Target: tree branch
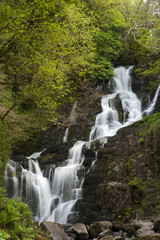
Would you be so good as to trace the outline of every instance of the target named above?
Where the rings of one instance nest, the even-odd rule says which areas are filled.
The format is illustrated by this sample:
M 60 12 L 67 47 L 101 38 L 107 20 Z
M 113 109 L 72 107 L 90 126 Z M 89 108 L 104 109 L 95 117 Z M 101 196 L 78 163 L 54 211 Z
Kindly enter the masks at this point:
M 17 102 L 16 100 L 13 104 L 6 112 L 2 117 L 1 119 L 4 124 L 4 120 L 6 117 L 13 109 L 17 104 Z

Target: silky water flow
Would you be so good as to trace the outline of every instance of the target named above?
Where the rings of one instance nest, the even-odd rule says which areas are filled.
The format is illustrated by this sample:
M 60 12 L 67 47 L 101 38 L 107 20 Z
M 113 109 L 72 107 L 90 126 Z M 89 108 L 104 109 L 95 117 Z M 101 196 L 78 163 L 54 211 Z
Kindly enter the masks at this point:
M 119 67 L 114 70 L 115 76 L 109 84 L 112 89 L 113 93 L 102 97 L 101 102 L 102 112 L 96 116 L 95 124 L 91 130 L 88 141 L 77 141 L 69 151 L 67 160 L 66 160 L 59 166 L 52 165 L 42 172 L 38 163 L 38 159 L 42 152 L 32 154 L 28 159 L 28 167 L 24 168 L 19 164 L 11 160 L 7 163 L 5 174 L 5 182 L 8 192 L 12 193 L 13 198 L 18 198 L 22 201 L 24 201 L 31 206 L 34 214 L 34 219 L 39 223 L 43 221 L 51 221 L 63 224 L 67 224 L 69 219 L 73 217 L 76 212 L 74 207 L 78 199 L 82 199 L 83 195 L 84 168 L 83 163 L 84 159 L 83 152 L 83 147 L 88 148 L 91 146 L 92 142 L 98 139 L 102 145 L 107 142 L 107 138 L 115 135 L 119 129 L 140 120 L 145 115 L 149 115 L 153 110 L 157 100 L 160 89 L 159 86 L 153 100 L 146 109 L 142 112 L 140 99 L 132 91 L 130 74 L 132 67 L 127 68 Z M 120 119 L 116 106 L 116 101 L 120 102 L 122 114 Z M 95 159 L 93 159 L 92 167 L 96 164 L 97 158 L 97 152 L 95 152 Z M 75 113 L 76 102 L 73 109 Z

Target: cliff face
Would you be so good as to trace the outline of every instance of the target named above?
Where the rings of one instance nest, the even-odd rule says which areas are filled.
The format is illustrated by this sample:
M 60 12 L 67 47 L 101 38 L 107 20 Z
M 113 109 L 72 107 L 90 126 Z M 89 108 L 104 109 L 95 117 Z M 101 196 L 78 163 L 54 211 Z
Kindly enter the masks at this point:
M 98 151 L 98 159 L 95 166 L 88 173 L 85 178 L 83 199 L 79 203 L 80 218 L 83 222 L 90 223 L 95 219 L 99 220 L 103 220 L 107 219 L 112 220 L 126 220 L 135 217 L 152 217 L 159 213 L 160 203 L 160 195 L 158 189 L 160 178 L 160 119 L 160 114 L 156 114 L 151 117 L 147 117 L 142 121 L 120 130 L 116 136 L 109 139 L 107 144 Z M 90 151 L 86 151 L 85 165 L 88 166 L 94 149 L 93 147 Z

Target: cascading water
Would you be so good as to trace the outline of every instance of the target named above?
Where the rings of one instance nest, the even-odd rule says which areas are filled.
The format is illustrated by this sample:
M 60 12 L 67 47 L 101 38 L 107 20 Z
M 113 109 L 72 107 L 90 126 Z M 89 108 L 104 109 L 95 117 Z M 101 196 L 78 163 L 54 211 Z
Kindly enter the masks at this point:
M 84 159 L 82 153 L 82 149 L 85 142 L 79 141 L 69 150 L 69 155 L 67 160 L 63 162 L 63 166 L 56 167 L 51 164 L 50 168 L 42 173 L 39 166 L 37 159 L 41 153 L 35 153 L 28 158 L 28 170 L 24 168 L 17 163 L 13 162 L 12 160 L 7 164 L 5 176 L 6 183 L 8 186 L 11 180 L 14 194 L 13 198 L 20 196 L 20 200 L 23 200 L 31 206 L 33 210 L 34 215 L 34 219 L 40 223 L 45 220 L 48 221 L 58 222 L 62 224 L 66 224 L 68 216 L 71 215 L 73 207 L 77 200 L 82 198 L 82 185 L 84 173 L 84 168 L 82 164 Z
M 154 109 L 160 89 L 160 87 L 158 88 L 153 100 L 147 109 L 142 112 L 141 107 L 141 102 L 132 91 L 131 86 L 131 80 L 130 73 L 132 66 L 127 69 L 123 67 L 119 67 L 114 70 L 115 76 L 110 84 L 113 88 L 113 93 L 102 97 L 101 104 L 102 108 L 102 112 L 97 115 L 94 125 L 91 130 L 88 142 L 79 141 L 69 150 L 68 159 L 63 162 L 61 166 L 56 167 L 55 165 L 51 165 L 48 170 L 41 171 L 37 160 L 42 152 L 31 155 L 28 159 L 28 168 L 26 169 L 11 160 L 7 165 L 5 175 L 6 188 L 11 192 L 13 192 L 13 197 L 18 197 L 19 195 L 20 200 L 24 201 L 32 207 L 35 220 L 39 222 L 44 221 L 49 221 L 58 222 L 62 224 L 67 224 L 68 220 L 74 213 L 74 207 L 78 199 L 82 199 L 82 187 L 84 179 L 84 169 L 83 165 L 84 157 L 82 153 L 83 146 L 89 147 L 94 140 L 99 139 L 103 145 L 107 141 L 107 137 L 115 135 L 119 129 L 139 120 L 145 115 L 149 114 Z M 117 100 L 120 104 L 122 109 L 123 116 L 119 117 L 119 113 L 116 108 L 116 104 Z M 97 152 L 95 152 L 95 157 L 92 167 L 93 167 L 97 160 Z M 74 112 L 76 107 L 76 102 L 75 104 Z

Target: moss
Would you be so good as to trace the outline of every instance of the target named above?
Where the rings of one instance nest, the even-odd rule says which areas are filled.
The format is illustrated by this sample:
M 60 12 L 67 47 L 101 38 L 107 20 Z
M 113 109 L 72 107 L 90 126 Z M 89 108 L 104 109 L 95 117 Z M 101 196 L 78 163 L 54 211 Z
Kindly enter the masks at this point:
M 37 232 L 37 234 L 35 240 L 50 240 L 53 238 L 50 236 L 45 232 L 36 224 L 35 223 L 35 228 Z
M 155 113 L 155 114 L 148 116 L 144 117 L 138 124 L 137 122 L 137 125 L 142 126 L 152 125 L 156 123 L 154 122 L 158 122 L 156 121 L 160 122 L 160 113 Z
M 146 191 L 147 187 L 146 189 L 146 184 L 143 180 L 142 178 L 134 176 L 134 178 L 133 176 L 129 182 L 129 185 L 136 188 L 142 192 Z

